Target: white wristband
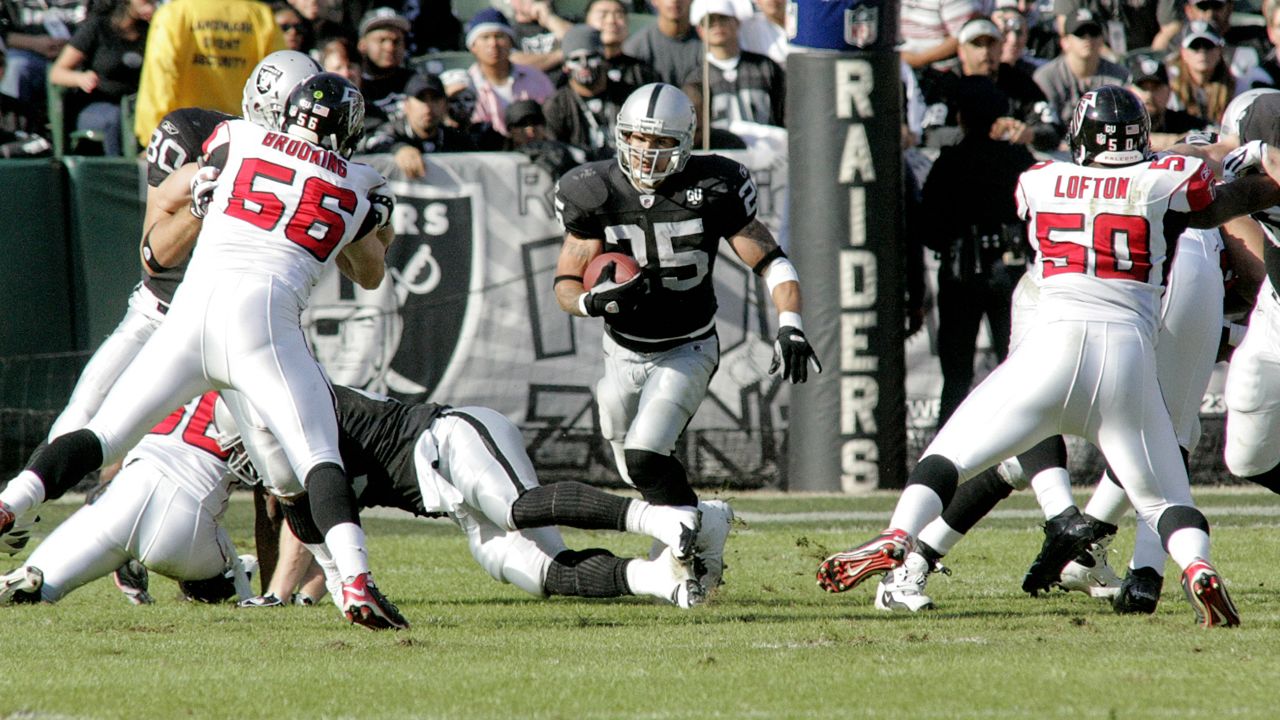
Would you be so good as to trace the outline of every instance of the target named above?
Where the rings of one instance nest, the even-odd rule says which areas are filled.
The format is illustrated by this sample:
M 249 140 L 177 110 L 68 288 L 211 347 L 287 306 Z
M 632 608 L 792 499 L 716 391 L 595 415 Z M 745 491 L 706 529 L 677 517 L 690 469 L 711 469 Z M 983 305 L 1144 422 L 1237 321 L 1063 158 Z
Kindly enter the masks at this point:
M 762 274 L 763 278 L 770 293 L 778 286 L 785 282 L 794 281 L 799 282 L 798 274 L 793 264 L 785 257 L 779 257 L 769 264 Z
M 778 319 L 779 327 L 790 326 L 803 332 L 802 320 L 799 313 L 788 311 L 783 311 L 779 313 Z
M 580 312 L 583 316 L 589 316 L 586 305 L 586 300 L 589 293 L 585 292 L 579 296 L 577 304 Z

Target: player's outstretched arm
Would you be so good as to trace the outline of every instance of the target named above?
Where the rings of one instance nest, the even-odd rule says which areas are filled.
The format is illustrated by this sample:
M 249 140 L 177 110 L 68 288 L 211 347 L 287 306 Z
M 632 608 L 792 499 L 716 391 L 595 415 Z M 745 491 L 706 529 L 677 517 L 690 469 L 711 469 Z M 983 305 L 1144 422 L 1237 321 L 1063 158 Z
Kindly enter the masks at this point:
M 591 260 L 603 252 L 603 240 L 583 238 L 567 232 L 557 263 L 554 288 L 558 303 L 562 310 L 572 315 L 587 317 L 580 305 L 580 299 L 586 291 L 583 282 L 584 273 Z
M 752 219 L 743 229 L 729 238 L 729 244 L 739 258 L 764 279 L 778 314 L 779 329 L 773 361 L 769 370 L 771 374 L 781 369 L 784 377 L 795 383 L 807 381 L 809 367 L 820 374 L 821 364 L 803 332 L 801 317 L 802 300 L 798 274 L 767 228 L 757 219 Z
M 342 274 L 363 288 L 371 290 L 377 288 L 381 283 L 385 274 L 385 257 L 389 243 L 383 243 L 384 228 L 378 228 L 344 248 L 337 258 L 337 265 Z
M 198 169 L 197 163 L 188 163 L 172 173 L 158 186 L 148 188 L 143 224 L 144 232 L 140 244 L 140 256 L 144 269 L 148 274 L 153 275 L 178 265 L 190 255 L 202 225 L 203 221 L 185 210 L 190 203 L 191 181 Z
M 1270 175 L 1255 174 L 1243 177 L 1217 187 L 1217 193 L 1212 203 L 1203 209 L 1189 214 L 1189 223 L 1191 227 L 1207 229 L 1217 227 L 1234 218 L 1265 209 L 1280 203 L 1280 187 Z M 1280 175 L 1280 158 L 1276 159 L 1277 174 Z

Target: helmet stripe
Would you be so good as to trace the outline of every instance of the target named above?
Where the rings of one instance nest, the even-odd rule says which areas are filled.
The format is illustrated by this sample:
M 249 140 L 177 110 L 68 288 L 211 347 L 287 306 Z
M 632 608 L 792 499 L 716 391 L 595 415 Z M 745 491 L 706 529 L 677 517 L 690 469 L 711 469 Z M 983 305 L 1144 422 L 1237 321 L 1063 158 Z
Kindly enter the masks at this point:
M 651 118 L 655 117 L 658 101 L 665 86 L 661 84 L 655 84 L 653 92 L 650 98 L 646 114 L 646 117 Z

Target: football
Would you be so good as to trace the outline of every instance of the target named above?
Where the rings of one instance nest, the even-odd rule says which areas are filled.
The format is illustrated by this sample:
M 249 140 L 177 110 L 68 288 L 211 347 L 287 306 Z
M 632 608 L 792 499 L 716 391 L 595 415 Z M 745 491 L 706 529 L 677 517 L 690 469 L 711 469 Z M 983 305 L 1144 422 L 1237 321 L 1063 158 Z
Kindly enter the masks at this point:
M 590 290 L 596 285 L 605 266 L 611 262 L 616 263 L 614 274 L 615 282 L 622 283 L 634 277 L 640 271 L 640 267 L 634 258 L 617 252 L 608 252 L 595 257 L 588 265 L 584 274 L 583 283 L 585 289 Z

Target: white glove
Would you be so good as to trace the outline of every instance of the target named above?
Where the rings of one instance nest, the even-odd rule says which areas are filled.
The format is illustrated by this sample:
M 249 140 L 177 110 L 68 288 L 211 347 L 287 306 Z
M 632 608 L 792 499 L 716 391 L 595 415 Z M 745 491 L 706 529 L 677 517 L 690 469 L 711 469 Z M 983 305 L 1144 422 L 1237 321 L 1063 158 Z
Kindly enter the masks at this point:
M 220 174 L 220 168 L 213 166 L 205 166 L 198 169 L 191 179 L 191 197 L 190 212 L 197 218 L 203 219 L 207 213 L 213 193 L 217 186 L 217 181 Z
M 1267 152 L 1267 144 L 1259 140 L 1255 140 L 1247 143 L 1230 152 L 1223 160 L 1223 176 L 1225 180 L 1232 180 L 1262 168 L 1264 158 Z

